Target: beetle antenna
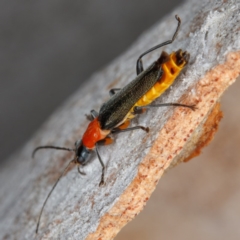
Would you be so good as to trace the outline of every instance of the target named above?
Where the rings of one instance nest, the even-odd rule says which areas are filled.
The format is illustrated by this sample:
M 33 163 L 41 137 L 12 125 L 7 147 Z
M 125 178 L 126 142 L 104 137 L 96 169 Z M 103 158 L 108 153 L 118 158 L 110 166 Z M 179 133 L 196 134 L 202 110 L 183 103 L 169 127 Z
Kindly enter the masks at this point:
M 45 206 L 50 196 L 55 188 L 62 177 L 66 172 L 71 164 L 71 163 L 75 163 L 75 159 L 74 159 L 70 161 L 64 170 L 60 175 L 59 177 L 53 186 L 51 190 L 48 194 L 44 202 L 39 215 L 36 229 L 36 235 L 38 232 L 39 226 L 42 214 Z
M 36 148 L 35 148 L 32 154 L 32 158 L 34 158 L 36 152 L 41 149 L 53 149 L 62 150 L 71 151 L 75 151 L 75 149 L 68 148 L 55 146 L 40 146 Z

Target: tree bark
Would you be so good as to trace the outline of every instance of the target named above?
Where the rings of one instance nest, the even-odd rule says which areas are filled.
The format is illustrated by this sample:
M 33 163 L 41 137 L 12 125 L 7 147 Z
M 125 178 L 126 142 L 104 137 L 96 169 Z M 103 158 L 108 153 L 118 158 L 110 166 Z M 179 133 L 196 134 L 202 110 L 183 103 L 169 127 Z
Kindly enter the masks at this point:
M 222 115 L 219 109 L 219 99 L 228 86 L 232 84 L 240 73 L 240 43 L 239 39 L 240 3 L 236 1 L 201 1 L 193 0 L 187 2 L 139 38 L 128 51 L 103 70 L 97 73 L 83 86 L 62 106 L 55 112 L 39 131 L 25 146 L 22 150 L 11 157 L 6 165 L 0 171 L 1 190 L 0 201 L 1 214 L 0 235 L 2 239 L 113 239 L 123 226 L 137 215 L 143 208 L 164 172 L 171 166 L 191 158 L 200 153 L 201 148 L 208 144 L 216 130 Z M 180 48 L 188 51 L 191 55 L 189 64 L 170 89 L 165 92 L 157 102 L 178 102 L 186 104 L 196 104 L 197 108 L 194 112 L 184 108 L 153 108 L 132 122 L 132 125 L 140 124 L 148 126 L 151 131 L 147 134 L 142 131 L 127 132 L 117 136 L 114 144 L 100 148 L 101 155 L 106 166 L 105 177 L 106 184 L 102 187 L 98 186 L 101 176 L 101 167 L 95 155 L 91 162 L 83 168 L 87 176 L 80 176 L 75 167 L 69 170 L 61 180 L 50 198 L 44 210 L 38 234 L 34 234 L 40 209 L 47 195 L 63 169 L 75 154 L 48 150 L 37 153 L 35 159 L 31 159 L 32 150 L 39 145 L 56 145 L 74 148 L 74 142 L 81 137 L 88 123 L 85 115 L 92 109 L 99 110 L 100 106 L 109 98 L 108 91 L 112 88 L 120 88 L 130 82 L 136 76 L 135 69 L 136 59 L 142 52 L 159 43 L 171 38 L 177 24 L 174 17 L 176 13 L 182 18 L 182 25 L 175 42 L 163 49 L 169 52 L 175 51 Z M 144 57 L 144 66 L 148 65 L 158 57 L 160 51 L 156 51 Z

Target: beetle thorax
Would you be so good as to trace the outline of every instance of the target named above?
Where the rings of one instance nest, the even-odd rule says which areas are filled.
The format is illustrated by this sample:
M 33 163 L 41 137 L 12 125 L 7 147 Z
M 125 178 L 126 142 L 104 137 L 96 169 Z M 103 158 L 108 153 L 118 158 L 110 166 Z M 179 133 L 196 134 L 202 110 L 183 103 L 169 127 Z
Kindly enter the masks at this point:
M 108 130 L 102 130 L 99 123 L 98 118 L 95 118 L 88 126 L 83 136 L 82 141 L 85 147 L 89 148 L 87 149 L 91 149 L 95 148 L 96 143 L 101 140 L 106 138 L 106 136 L 111 132 Z

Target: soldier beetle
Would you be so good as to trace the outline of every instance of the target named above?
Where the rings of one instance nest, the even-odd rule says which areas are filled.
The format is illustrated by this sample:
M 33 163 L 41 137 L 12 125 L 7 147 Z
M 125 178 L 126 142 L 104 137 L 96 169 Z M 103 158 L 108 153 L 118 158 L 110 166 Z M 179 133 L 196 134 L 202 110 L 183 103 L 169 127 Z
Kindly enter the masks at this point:
M 128 127 L 131 119 L 144 112 L 146 109 L 154 107 L 171 106 L 186 107 L 194 110 L 196 105 L 188 105 L 176 103 L 150 104 L 158 97 L 168 88 L 169 88 L 186 64 L 187 64 L 190 57 L 189 53 L 180 49 L 170 54 L 163 51 L 158 59 L 154 62 L 145 70 L 143 69 L 142 57 L 151 52 L 159 48 L 172 43 L 175 39 L 181 24 L 180 18 L 176 14 L 175 18 L 179 22 L 171 40 L 166 41 L 151 48 L 140 55 L 137 61 L 136 66 L 137 77 L 127 85 L 121 89 L 116 88 L 109 90 L 110 99 L 102 105 L 99 112 L 92 109 L 88 117 L 91 122 L 89 124 L 81 140 L 77 141 L 75 144 L 75 148 L 69 148 L 53 146 L 38 146 L 33 152 L 32 157 L 39 149 L 55 149 L 75 152 L 75 157 L 69 163 L 52 188 L 44 202 L 39 215 L 36 229 L 36 233 L 38 232 L 41 216 L 48 199 L 59 181 L 69 167 L 71 163 L 77 164 L 79 174 L 86 174 L 80 170 L 80 166 L 85 165 L 89 160 L 89 158 L 94 150 L 96 151 L 98 159 L 102 167 L 101 179 L 99 185 L 104 184 L 104 178 L 105 166 L 99 153 L 98 146 L 110 144 L 113 142 L 112 135 L 123 132 L 141 129 L 147 132 L 149 131 L 148 127 L 140 126 Z

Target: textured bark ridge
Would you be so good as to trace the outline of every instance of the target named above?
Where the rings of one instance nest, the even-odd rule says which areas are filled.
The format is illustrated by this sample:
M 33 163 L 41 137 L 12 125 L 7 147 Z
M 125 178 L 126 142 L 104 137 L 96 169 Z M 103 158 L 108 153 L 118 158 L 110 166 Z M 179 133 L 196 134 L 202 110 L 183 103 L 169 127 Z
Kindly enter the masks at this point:
M 193 0 L 187 2 L 146 33 L 123 55 L 101 72 L 96 74 L 71 98 L 55 113 L 36 135 L 21 151 L 10 159 L 8 164 L 1 170 L 0 179 L 2 183 L 1 190 L 0 239 L 113 239 L 125 224 L 134 218 L 143 208 L 166 169 L 182 161 L 186 161 L 200 153 L 201 148 L 209 143 L 217 129 L 222 114 L 219 108 L 219 99 L 228 86 L 232 84 L 240 73 L 240 43 L 239 39 L 240 25 L 240 5 L 238 1 L 201 1 Z M 139 131 L 125 133 L 116 137 L 114 144 L 100 149 L 102 157 L 106 165 L 106 184 L 102 187 L 98 186 L 101 175 L 101 167 L 95 156 L 90 163 L 84 169 L 86 176 L 80 176 L 74 167 L 68 171 L 57 187 L 45 208 L 40 226 L 38 235 L 35 234 L 37 218 L 44 199 L 62 170 L 73 157 L 72 153 L 49 151 L 38 152 L 35 159 L 31 160 L 31 151 L 38 145 L 52 144 L 69 147 L 73 147 L 76 140 L 81 137 L 88 123 L 84 116 L 92 109 L 99 109 L 102 103 L 108 99 L 108 90 L 113 87 L 117 88 L 125 85 L 135 77 L 135 61 L 141 52 L 165 40 L 170 39 L 176 26 L 176 21 L 174 17 L 176 13 L 182 18 L 182 25 L 176 41 L 164 50 L 170 52 L 181 48 L 190 52 L 191 56 L 188 66 L 171 87 L 157 102 L 179 102 L 187 104 L 196 104 L 197 110 L 193 111 L 183 108 L 165 108 L 150 110 L 132 122 L 132 126 L 140 123 L 150 128 L 150 134 Z M 160 52 L 155 51 L 144 58 L 144 64 L 148 65 L 156 59 Z

